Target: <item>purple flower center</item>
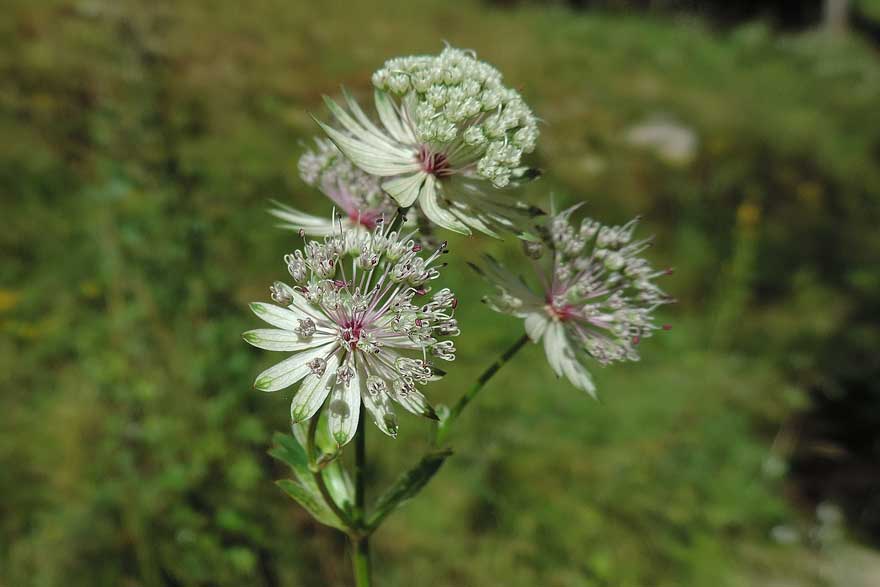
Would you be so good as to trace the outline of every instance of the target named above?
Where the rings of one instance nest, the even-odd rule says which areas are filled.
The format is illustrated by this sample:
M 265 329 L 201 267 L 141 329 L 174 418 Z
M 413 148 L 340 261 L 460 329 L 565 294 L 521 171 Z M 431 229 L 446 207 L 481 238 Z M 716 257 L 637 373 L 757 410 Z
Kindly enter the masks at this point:
M 342 324 L 342 331 L 341 336 L 343 341 L 351 348 L 357 345 L 360 340 L 364 329 L 362 323 L 353 321 L 347 321 Z

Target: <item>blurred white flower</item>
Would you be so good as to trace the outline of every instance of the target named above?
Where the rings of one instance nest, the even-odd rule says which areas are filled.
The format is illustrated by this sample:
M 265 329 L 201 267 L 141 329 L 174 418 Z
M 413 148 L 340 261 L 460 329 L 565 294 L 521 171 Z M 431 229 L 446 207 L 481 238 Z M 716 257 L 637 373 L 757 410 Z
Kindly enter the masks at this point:
M 816 524 L 810 532 L 810 536 L 815 543 L 823 548 L 831 548 L 840 543 L 844 536 L 845 532 L 844 522 L 845 518 L 843 510 L 837 505 L 831 502 L 823 501 L 818 504 L 816 508 Z
M 316 149 L 307 151 L 300 157 L 299 166 L 300 176 L 306 184 L 316 187 L 331 200 L 342 214 L 341 221 L 345 229 L 359 227 L 368 230 L 373 230 L 381 218 L 391 218 L 396 208 L 395 204 L 381 189 L 380 180 L 356 167 L 329 140 L 317 138 Z M 336 229 L 332 220 L 324 216 L 316 216 L 305 213 L 275 201 L 276 207 L 270 210 L 271 214 L 283 221 L 281 227 L 299 231 L 308 236 L 326 236 L 332 234 Z
M 622 226 L 605 226 L 587 217 L 577 229 L 569 221 L 575 206 L 551 218 L 547 238 L 551 251 L 548 275 L 538 260 L 543 254 L 543 244 L 524 243 L 525 253 L 533 259 L 541 279 L 542 289 L 537 294 L 520 278 L 510 273 L 489 256 L 480 271 L 499 291 L 484 300 L 496 311 L 524 318 L 527 335 L 536 343 L 543 339 L 547 359 L 557 376 L 566 376 L 574 386 L 595 396 L 595 384 L 578 357 L 578 349 L 604 365 L 616 361 L 639 360 L 637 345 L 659 327 L 654 324 L 653 313 L 658 307 L 672 301 L 652 280 L 670 271 L 655 271 L 646 260 L 639 256 L 649 245 L 649 240 L 631 241 L 638 220 L 633 220 Z
M 319 123 L 326 133 L 349 159 L 366 172 L 386 179 L 381 186 L 403 208 L 416 203 L 428 218 L 437 225 L 467 235 L 473 230 L 496 236 L 498 228 L 518 232 L 537 211 L 494 191 L 515 181 L 535 177 L 537 172 L 520 165 L 521 156 L 534 150 L 538 134 L 536 119 L 519 94 L 503 85 L 501 75 L 494 67 L 475 59 L 473 53 L 448 47 L 438 56 L 415 56 L 392 59 L 373 75 L 375 105 L 382 128 L 373 123 L 351 97 L 345 96 L 350 113 L 331 100 L 325 101 L 343 130 Z
M 777 543 L 783 545 L 790 545 L 798 543 L 801 538 L 800 534 L 797 529 L 787 525 L 777 525 L 772 528 L 770 532 L 771 538 Z
M 625 134 L 625 139 L 630 145 L 646 148 L 652 150 L 662 159 L 670 164 L 679 165 L 689 164 L 695 157 L 698 147 L 698 137 L 693 129 L 680 123 L 666 119 L 658 118 L 643 122 L 628 129 Z
M 304 248 L 284 257 L 295 286 L 277 282 L 271 288 L 273 304 L 251 303 L 255 315 L 276 328 L 247 331 L 243 336 L 249 344 L 267 350 L 293 352 L 290 357 L 259 374 L 253 386 L 262 391 L 275 391 L 301 383 L 292 401 L 291 416 L 294 424 L 311 418 L 328 399 L 330 433 L 340 447 L 351 440 L 357 428 L 361 401 L 380 429 L 394 437 L 397 432 L 397 420 L 390 401 L 394 400 L 410 412 L 436 419 L 434 411 L 417 387 L 442 375 L 433 365 L 434 359 L 453 360 L 456 352 L 450 337 L 460 333 L 453 313 L 457 303 L 451 291 L 444 288 L 427 298 L 429 283 L 439 276 L 437 259 L 446 252 L 445 243 L 427 256 L 420 255 L 421 247 L 410 238 L 388 230 L 381 221 L 372 232 L 344 228 L 338 220 L 336 232 L 321 241 L 307 240 Z
M 787 461 L 776 454 L 770 453 L 764 461 L 762 465 L 762 470 L 765 476 L 771 479 L 779 479 L 785 476 L 788 470 Z
M 816 508 L 816 518 L 821 525 L 830 526 L 838 526 L 844 521 L 844 515 L 840 507 L 833 503 L 827 501 L 823 501 L 818 504 Z

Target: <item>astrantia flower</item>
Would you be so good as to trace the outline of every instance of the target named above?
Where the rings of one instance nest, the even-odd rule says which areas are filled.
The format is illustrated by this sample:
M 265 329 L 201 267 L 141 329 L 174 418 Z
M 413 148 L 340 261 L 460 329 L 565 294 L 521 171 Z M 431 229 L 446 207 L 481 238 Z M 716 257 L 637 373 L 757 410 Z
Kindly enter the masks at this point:
M 638 345 L 660 327 L 654 324 L 653 311 L 672 300 L 654 283 L 654 279 L 669 272 L 654 270 L 640 254 L 649 246 L 649 240 L 631 241 L 638 219 L 621 226 L 605 226 L 587 217 L 576 229 L 569 220 L 575 206 L 553 217 L 549 225 L 548 243 L 552 251 L 549 274 L 535 261 L 536 267 L 541 275 L 542 290 L 537 294 L 517 277 L 509 273 L 493 259 L 489 258 L 482 273 L 497 287 L 499 293 L 484 299 L 494 310 L 523 318 L 528 336 L 536 343 L 543 339 L 547 359 L 557 376 L 566 376 L 574 386 L 595 395 L 595 384 L 578 357 L 577 350 L 605 365 L 616 361 L 639 360 Z M 540 245 L 525 243 L 526 254 L 534 258 L 541 256 Z
M 391 403 L 393 399 L 411 413 L 437 418 L 423 394 L 417 388 L 440 375 L 433 365 L 434 359 L 454 360 L 455 348 L 449 337 L 460 334 L 453 312 L 457 302 L 450 289 L 442 289 L 428 297 L 429 283 L 438 277 L 438 257 L 445 252 L 445 244 L 427 256 L 420 255 L 421 247 L 410 238 L 388 230 L 381 221 L 373 232 L 342 228 L 337 221 L 337 231 L 323 240 L 308 240 L 304 248 L 284 257 L 294 285 L 277 282 L 271 288 L 273 303 L 252 303 L 254 313 L 275 328 L 247 331 L 243 336 L 247 342 L 262 349 L 289 352 L 293 355 L 258 375 L 254 385 L 259 390 L 274 391 L 301 384 L 290 405 L 294 424 L 311 418 L 328 399 L 329 430 L 340 447 L 350 441 L 357 428 L 361 401 L 379 428 L 394 437 L 398 425 Z
M 467 234 L 474 230 L 497 236 L 497 228 L 519 231 L 534 209 L 512 201 L 492 188 L 501 188 L 516 180 L 534 176 L 534 171 L 521 166 L 521 156 L 534 150 L 538 134 L 536 119 L 519 94 L 503 85 L 501 74 L 493 67 L 476 59 L 472 53 L 447 47 L 439 56 L 416 56 L 391 59 L 373 75 L 375 103 L 382 129 L 372 122 L 353 99 L 345 95 L 350 113 L 328 98 L 327 103 L 343 130 L 319 124 L 345 155 L 367 173 L 387 179 L 381 186 L 404 208 L 416 203 L 431 221 L 448 229 Z
M 318 138 L 316 142 L 316 149 L 307 151 L 300 157 L 299 166 L 300 176 L 306 184 L 316 187 L 333 201 L 343 215 L 341 220 L 344 228 L 359 227 L 369 230 L 374 229 L 380 219 L 392 217 L 396 207 L 393 201 L 381 190 L 379 178 L 368 174 L 356 167 L 328 140 Z M 325 217 L 314 216 L 276 202 L 276 207 L 269 212 L 283 221 L 282 227 L 300 231 L 311 236 L 327 236 L 336 230 L 333 221 Z

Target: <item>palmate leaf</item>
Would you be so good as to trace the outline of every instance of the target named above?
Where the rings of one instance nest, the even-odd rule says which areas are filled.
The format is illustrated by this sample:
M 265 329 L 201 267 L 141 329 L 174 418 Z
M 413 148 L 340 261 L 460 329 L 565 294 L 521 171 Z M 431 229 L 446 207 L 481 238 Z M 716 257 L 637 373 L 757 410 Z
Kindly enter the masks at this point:
M 424 457 L 411 469 L 399 477 L 394 483 L 376 502 L 372 513 L 367 522 L 367 527 L 371 529 L 378 527 L 385 518 L 408 500 L 415 496 L 430 480 L 437 472 L 446 460 L 452 453 L 452 449 L 445 449 L 430 453 Z

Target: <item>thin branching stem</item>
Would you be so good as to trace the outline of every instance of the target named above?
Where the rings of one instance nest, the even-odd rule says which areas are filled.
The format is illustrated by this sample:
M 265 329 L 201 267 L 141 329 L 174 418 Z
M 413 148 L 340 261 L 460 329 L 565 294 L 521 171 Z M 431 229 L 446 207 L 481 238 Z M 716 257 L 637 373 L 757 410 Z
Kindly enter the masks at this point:
M 355 463 L 354 467 L 355 479 L 355 521 L 359 529 L 363 527 L 367 518 L 365 509 L 366 469 L 366 413 L 364 405 L 361 401 L 358 427 L 355 438 Z M 369 534 L 365 532 L 351 537 L 352 547 L 352 562 L 357 587 L 369 587 L 371 583 L 371 563 L 369 547 Z
M 529 340 L 528 334 L 524 334 L 482 373 L 471 387 L 458 401 L 451 409 L 449 414 L 438 427 L 434 444 L 438 446 L 445 442 L 456 420 L 465 408 L 478 394 L 486 384 Z

